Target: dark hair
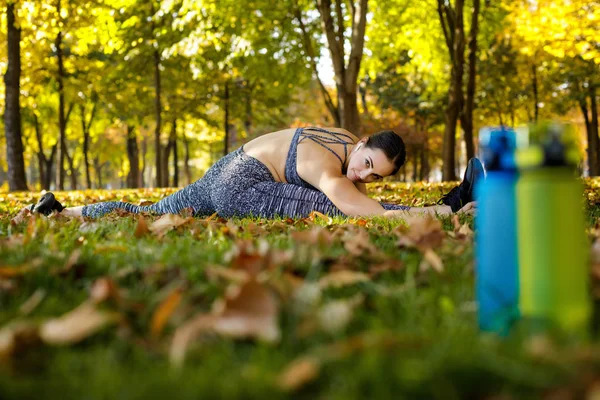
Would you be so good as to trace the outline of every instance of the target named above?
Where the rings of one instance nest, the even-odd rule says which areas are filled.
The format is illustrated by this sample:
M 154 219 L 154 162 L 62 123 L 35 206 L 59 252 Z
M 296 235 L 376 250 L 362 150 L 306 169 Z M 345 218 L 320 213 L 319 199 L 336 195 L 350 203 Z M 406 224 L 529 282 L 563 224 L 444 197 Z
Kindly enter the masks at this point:
M 401 166 L 405 163 L 406 155 L 405 145 L 401 137 L 393 131 L 387 130 L 376 133 L 369 137 L 365 145 L 368 148 L 376 148 L 382 150 L 389 160 L 396 166 L 391 174 L 392 175 L 396 174 Z

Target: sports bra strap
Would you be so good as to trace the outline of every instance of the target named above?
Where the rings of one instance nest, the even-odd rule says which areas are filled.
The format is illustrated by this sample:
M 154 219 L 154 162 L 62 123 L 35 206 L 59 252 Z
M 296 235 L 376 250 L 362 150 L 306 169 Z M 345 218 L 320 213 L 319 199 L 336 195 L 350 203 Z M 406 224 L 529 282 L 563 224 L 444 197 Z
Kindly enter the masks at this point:
M 305 139 L 309 139 L 323 147 L 329 151 L 333 154 L 339 159 L 341 163 L 343 168 L 348 155 L 347 150 L 347 146 L 354 143 L 351 136 L 343 133 L 329 131 L 321 128 L 315 127 L 307 127 L 302 129 L 298 143 L 300 143 Z M 327 146 L 329 144 L 344 144 L 344 160 L 333 150 Z M 332 137 L 323 136 L 309 132 L 307 130 L 330 134 Z M 342 137 L 348 138 L 350 140 L 349 142 L 345 141 Z

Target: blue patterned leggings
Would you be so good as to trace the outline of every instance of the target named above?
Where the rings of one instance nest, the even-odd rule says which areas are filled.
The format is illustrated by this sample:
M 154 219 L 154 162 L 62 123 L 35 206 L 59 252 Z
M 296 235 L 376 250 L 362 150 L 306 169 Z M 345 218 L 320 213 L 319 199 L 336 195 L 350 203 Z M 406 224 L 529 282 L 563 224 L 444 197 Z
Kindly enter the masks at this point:
M 344 215 L 322 192 L 286 183 L 276 182 L 267 167 L 256 159 L 246 154 L 240 148 L 221 159 L 208 170 L 204 177 L 150 206 L 139 206 L 123 202 L 104 202 L 83 206 L 82 216 L 95 218 L 106 214 L 116 209 L 123 209 L 134 213 L 151 212 L 162 214 L 172 213 L 176 214 L 186 208 L 192 208 L 194 216 L 207 216 L 216 212 L 223 218 L 253 216 L 271 218 L 276 216 L 289 217 L 306 217 L 314 210 L 330 216 L 340 216 Z M 382 203 L 385 210 L 405 210 L 411 207 Z

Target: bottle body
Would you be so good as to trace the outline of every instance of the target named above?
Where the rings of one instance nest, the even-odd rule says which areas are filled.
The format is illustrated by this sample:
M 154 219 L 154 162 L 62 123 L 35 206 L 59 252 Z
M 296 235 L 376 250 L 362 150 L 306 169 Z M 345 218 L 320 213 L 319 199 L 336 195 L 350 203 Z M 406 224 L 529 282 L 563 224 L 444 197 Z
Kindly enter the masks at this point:
M 488 171 L 486 179 L 481 181 L 475 189 L 478 206 L 477 215 L 475 219 L 476 245 L 476 295 L 478 303 L 478 321 L 481 330 L 495 332 L 502 335 L 507 334 L 511 325 L 518 316 L 519 284 L 517 237 L 516 206 L 515 195 L 517 175 L 514 171 L 503 171 Z
M 522 172 L 516 191 L 517 204 L 520 290 L 520 312 L 523 317 L 533 321 L 558 327 L 569 333 L 586 336 L 591 312 L 591 307 L 588 283 L 589 279 L 588 250 L 584 217 L 582 210 L 582 184 L 574 177 L 572 169 L 567 167 L 545 167 Z

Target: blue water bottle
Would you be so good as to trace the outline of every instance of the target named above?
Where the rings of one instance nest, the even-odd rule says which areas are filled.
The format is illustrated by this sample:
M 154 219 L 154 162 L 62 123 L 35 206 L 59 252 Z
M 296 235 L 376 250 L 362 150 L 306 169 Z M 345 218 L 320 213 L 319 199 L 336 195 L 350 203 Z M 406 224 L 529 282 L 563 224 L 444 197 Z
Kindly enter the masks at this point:
M 474 190 L 477 203 L 477 214 L 475 219 L 476 245 L 476 295 L 478 303 L 478 320 L 480 329 L 504 335 L 508 334 L 511 325 L 519 316 L 518 308 L 519 290 L 516 211 L 515 193 L 517 178 L 517 174 L 515 162 L 516 134 L 514 130 L 501 127 L 499 128 L 485 128 L 480 131 L 480 149 L 486 172 L 486 179 L 479 180 Z

